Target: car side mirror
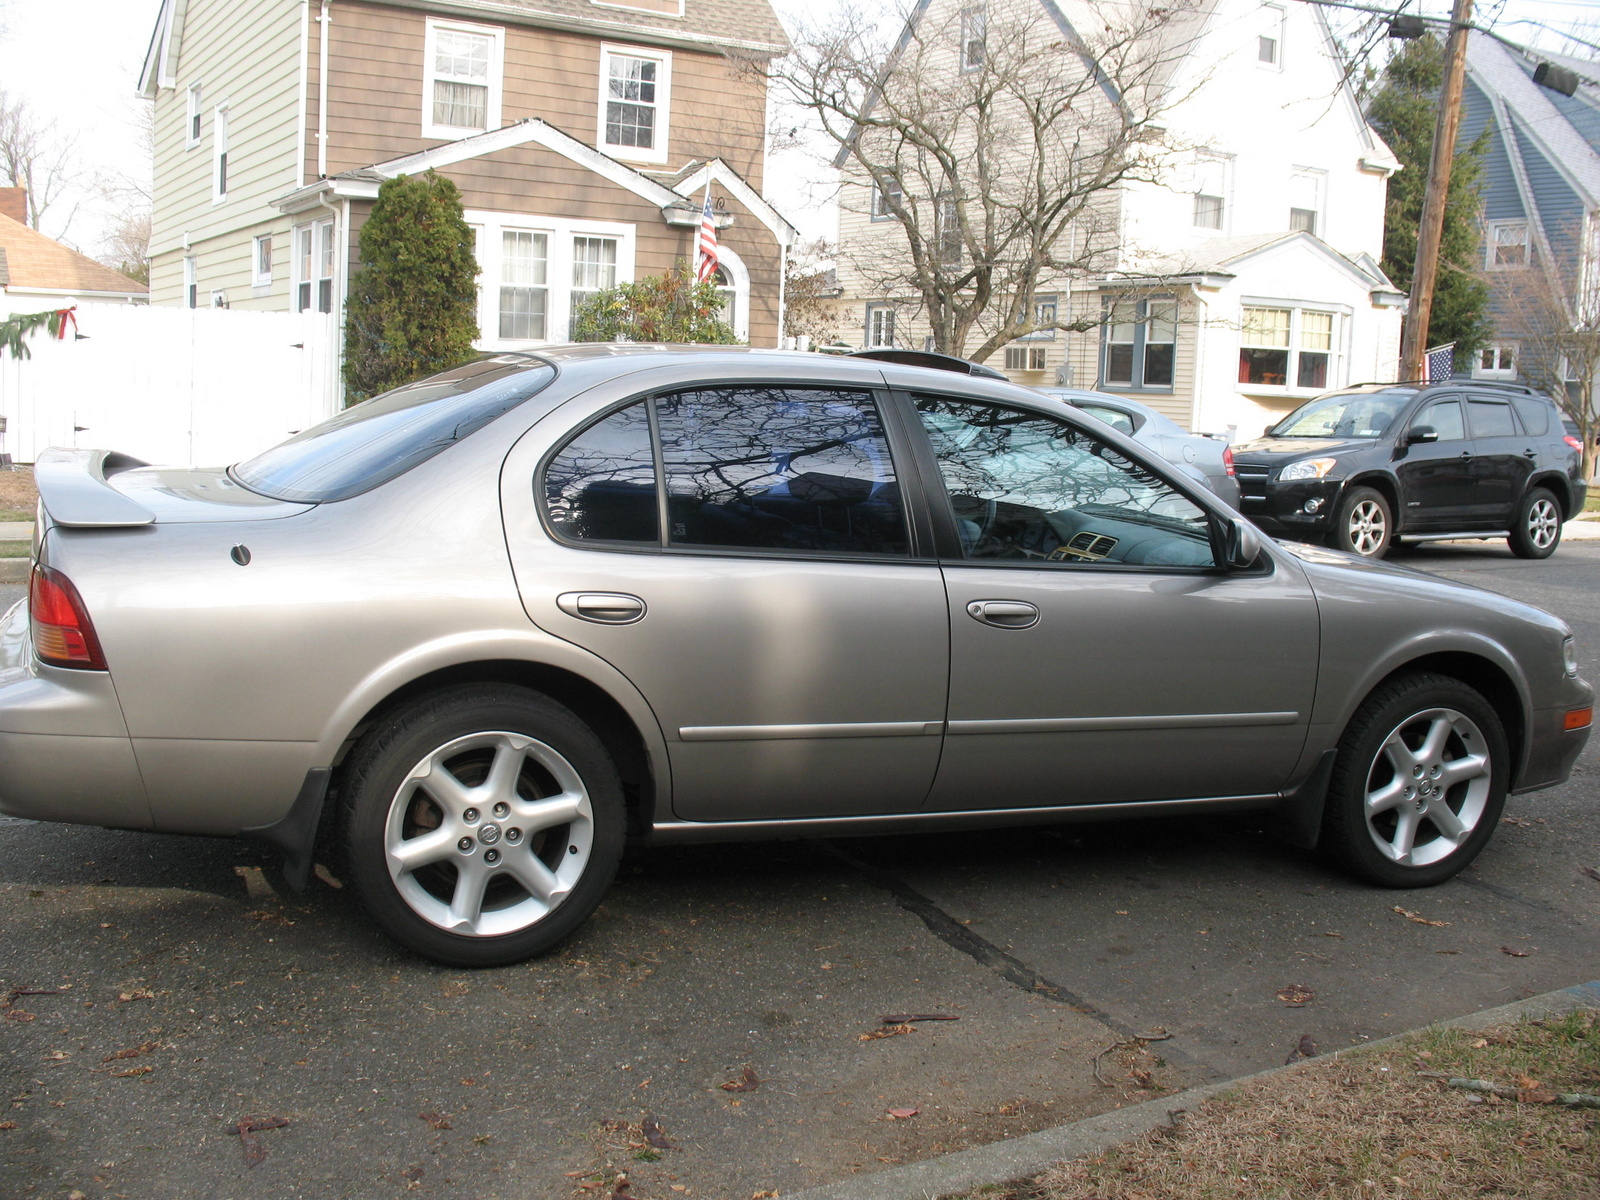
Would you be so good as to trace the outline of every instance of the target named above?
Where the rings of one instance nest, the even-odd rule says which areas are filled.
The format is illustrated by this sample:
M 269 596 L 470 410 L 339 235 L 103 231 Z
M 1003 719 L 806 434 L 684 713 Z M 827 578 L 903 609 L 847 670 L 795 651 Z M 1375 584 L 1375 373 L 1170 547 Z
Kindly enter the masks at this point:
M 1406 436 L 1405 442 L 1408 446 L 1421 443 L 1435 443 L 1440 439 L 1436 428 L 1430 425 L 1417 425 L 1410 428 Z
M 1263 545 L 1261 536 L 1254 526 L 1239 517 L 1228 518 L 1224 531 L 1224 564 L 1231 570 L 1246 570 L 1254 565 L 1262 553 Z

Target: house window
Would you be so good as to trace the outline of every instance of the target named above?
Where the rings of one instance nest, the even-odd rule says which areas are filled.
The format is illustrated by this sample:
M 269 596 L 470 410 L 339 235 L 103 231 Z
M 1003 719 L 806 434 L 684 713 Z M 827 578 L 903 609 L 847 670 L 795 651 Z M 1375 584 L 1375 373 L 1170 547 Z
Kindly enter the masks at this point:
M 203 86 L 199 81 L 190 85 L 187 91 L 185 134 L 186 148 L 193 149 L 200 144 L 201 139 L 203 112 L 202 105 Z
M 1227 162 L 1221 158 L 1203 155 L 1196 162 L 1196 189 L 1193 196 L 1193 224 L 1196 228 L 1222 230 L 1224 226 L 1227 190 Z
M 503 67 L 503 31 L 497 28 L 429 20 L 425 40 L 426 77 L 424 82 L 422 123 L 424 136 L 452 139 L 500 128 Z
M 198 307 L 197 261 L 195 257 L 190 256 L 183 259 L 184 284 L 183 299 L 183 306 L 189 309 L 194 309 Z
M 1281 69 L 1283 57 L 1283 41 L 1286 12 L 1282 6 L 1271 4 L 1261 6 L 1256 44 L 1256 54 L 1258 66 L 1270 69 Z
M 870 349 L 891 347 L 895 346 L 895 311 L 892 306 L 882 305 L 869 305 L 866 310 L 866 347 Z
M 548 234 L 504 229 L 502 236 L 499 300 L 499 337 L 503 340 L 544 340 L 547 335 L 548 307 Z
M 945 196 L 937 198 L 935 244 L 938 261 L 947 264 L 958 264 L 962 258 L 964 242 L 960 221 L 959 201 L 954 197 Z
M 1473 375 L 1476 379 L 1515 379 L 1517 373 L 1516 366 L 1516 344 L 1492 344 L 1483 348 L 1479 352 Z
M 1495 269 L 1526 266 L 1532 261 L 1530 227 L 1527 221 L 1490 222 L 1488 229 L 1488 268 Z
M 713 282 L 722 301 L 722 309 L 721 320 L 731 329 L 737 329 L 739 322 L 738 288 L 725 267 L 720 265 L 713 276 Z
M 617 281 L 617 242 L 616 238 L 580 236 L 573 238 L 573 259 L 571 305 L 574 310 L 592 298 L 597 291 L 615 286 Z
M 1324 173 L 1316 170 L 1301 170 L 1291 174 L 1289 181 L 1289 214 L 1288 225 L 1290 230 L 1315 235 L 1319 233 L 1319 216 L 1322 205 L 1322 196 Z
M 295 311 L 333 312 L 333 287 L 336 257 L 335 250 L 335 224 L 331 219 L 310 225 L 298 226 L 294 232 L 295 262 Z
M 229 111 L 226 106 L 219 106 L 214 110 L 213 141 L 213 204 L 220 203 L 226 200 L 228 189 L 228 119 Z
M 961 71 L 966 72 L 982 69 L 986 57 L 986 11 L 982 8 L 968 8 L 961 13 Z
M 601 53 L 599 136 L 601 148 L 624 158 L 656 162 L 665 161 L 667 152 L 671 56 L 666 52 L 603 47 Z
M 898 179 L 887 178 L 873 184 L 870 214 L 872 220 L 877 221 L 898 219 L 890 205 L 894 204 L 903 207 L 904 197 L 902 186 Z
M 1337 314 L 1331 312 L 1285 308 L 1247 307 L 1242 310 L 1238 379 L 1240 384 L 1262 387 L 1290 387 L 1312 390 L 1326 390 L 1332 383 Z
M 273 237 L 269 234 L 255 237 L 253 241 L 253 260 L 252 283 L 254 287 L 270 287 L 273 281 Z
M 1048 296 L 1034 296 L 1032 306 L 1032 322 L 1037 326 L 1053 326 L 1058 318 L 1058 298 L 1054 295 Z M 1030 333 L 1022 335 L 1018 340 L 1036 341 L 1045 340 L 1054 340 L 1058 332 L 1053 328 L 1040 328 Z
M 210 307 L 217 309 L 225 309 L 229 307 L 227 295 L 225 290 L 213 290 L 210 294 Z
M 1046 351 L 1044 347 L 1012 345 L 1005 348 L 1005 369 L 1026 372 L 1043 372 L 1047 365 Z
M 1155 299 L 1146 301 L 1123 301 L 1113 304 L 1106 324 L 1103 376 L 1106 386 L 1140 389 L 1171 389 L 1174 380 L 1177 310 L 1175 300 Z

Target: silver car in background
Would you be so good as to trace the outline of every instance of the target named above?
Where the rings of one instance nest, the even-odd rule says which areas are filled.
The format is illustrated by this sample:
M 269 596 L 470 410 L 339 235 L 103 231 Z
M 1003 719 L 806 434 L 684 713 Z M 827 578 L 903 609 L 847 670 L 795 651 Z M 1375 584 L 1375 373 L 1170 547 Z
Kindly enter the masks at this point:
M 445 963 L 487 967 L 546 951 L 584 922 L 610 885 L 626 840 L 651 843 L 933 830 L 1197 812 L 1266 811 L 1285 837 L 1384 887 L 1429 886 L 1457 873 L 1490 839 L 1507 794 L 1562 782 L 1587 739 L 1593 692 L 1579 679 L 1570 629 L 1542 611 L 1453 582 L 1309 547 L 1273 545 L 1195 479 L 1108 427 L 1007 381 L 890 362 L 739 349 L 595 345 L 491 356 L 373 399 L 230 469 L 160 469 L 108 451 L 50 451 L 35 466 L 41 496 L 29 597 L 0 626 L 0 811 L 21 817 L 186 834 L 255 837 L 282 849 L 290 882 L 301 886 L 321 849 L 335 855 L 372 918 L 405 946 Z
M 1081 389 L 1041 388 L 1044 393 L 1066 402 L 1152 449 L 1180 469 L 1200 479 L 1232 508 L 1239 509 L 1240 488 L 1234 473 L 1231 452 L 1225 439 L 1211 435 L 1188 432 L 1174 421 L 1150 407 L 1129 397 Z

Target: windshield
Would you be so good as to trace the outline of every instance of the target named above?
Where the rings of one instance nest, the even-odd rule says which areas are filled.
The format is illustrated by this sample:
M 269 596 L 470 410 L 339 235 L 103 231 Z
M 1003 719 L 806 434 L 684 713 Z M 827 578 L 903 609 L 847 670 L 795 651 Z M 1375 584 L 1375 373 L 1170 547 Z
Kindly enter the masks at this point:
M 489 356 L 368 399 L 266 451 L 229 469 L 229 475 L 244 487 L 276 499 L 300 502 L 336 501 L 357 495 L 396 477 L 472 433 L 539 392 L 555 378 L 555 367 L 525 355 Z
M 1333 438 L 1378 438 L 1385 434 L 1410 395 L 1392 392 L 1332 394 L 1312 401 L 1298 409 L 1268 432 L 1274 437 Z

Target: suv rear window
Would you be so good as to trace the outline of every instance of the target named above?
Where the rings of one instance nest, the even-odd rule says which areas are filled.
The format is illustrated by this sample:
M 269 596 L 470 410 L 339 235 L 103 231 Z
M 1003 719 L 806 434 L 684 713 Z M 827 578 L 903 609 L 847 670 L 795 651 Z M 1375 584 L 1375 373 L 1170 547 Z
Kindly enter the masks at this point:
M 1512 403 L 1526 433 L 1531 436 L 1543 436 L 1549 431 L 1549 419 L 1554 410 L 1553 405 L 1541 397 L 1513 396 Z
M 337 501 L 365 492 L 406 472 L 535 395 L 555 379 L 555 368 L 542 360 L 510 354 L 487 357 L 373 397 L 228 470 L 231 477 L 249 490 L 280 500 L 311 503 Z

